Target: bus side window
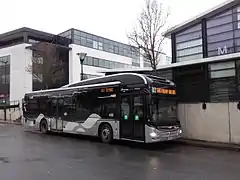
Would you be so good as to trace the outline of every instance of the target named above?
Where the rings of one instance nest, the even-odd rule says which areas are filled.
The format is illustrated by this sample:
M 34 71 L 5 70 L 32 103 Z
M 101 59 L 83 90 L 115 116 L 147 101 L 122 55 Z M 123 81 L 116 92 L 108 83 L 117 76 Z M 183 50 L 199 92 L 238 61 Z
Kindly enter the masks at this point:
M 35 98 L 33 99 L 29 99 L 26 104 L 26 110 L 31 113 L 37 113 L 38 111 L 38 103 L 36 99 Z
M 73 120 L 77 122 L 82 121 L 84 121 L 90 116 L 91 112 L 91 108 L 90 104 L 93 102 L 91 102 L 86 94 L 81 94 L 77 96 L 76 101 L 76 107 L 74 115 L 75 116 Z
M 57 114 L 57 100 L 55 99 L 51 99 L 49 100 L 50 102 L 50 115 L 52 116 L 56 116 Z
M 92 107 L 91 112 L 92 113 L 94 113 L 100 115 L 102 110 L 102 106 L 99 102 L 95 102 Z
M 59 115 L 63 117 L 64 116 L 64 118 L 69 118 L 73 116 L 76 110 L 75 107 L 75 102 L 74 102 L 72 97 L 65 97 L 61 99 L 59 99 Z M 63 114 L 67 113 L 67 116 L 66 116 Z
M 121 117 L 128 117 L 130 113 L 130 108 L 129 101 L 128 97 L 123 97 L 121 103 Z
M 38 98 L 37 102 L 38 100 L 39 112 L 45 115 L 49 115 L 48 100 L 49 99 L 41 98 L 42 97 Z
M 104 118 L 115 118 L 116 116 L 116 101 L 112 100 L 108 100 L 104 102 L 103 102 L 102 106 L 103 104 L 102 112 L 101 116 Z

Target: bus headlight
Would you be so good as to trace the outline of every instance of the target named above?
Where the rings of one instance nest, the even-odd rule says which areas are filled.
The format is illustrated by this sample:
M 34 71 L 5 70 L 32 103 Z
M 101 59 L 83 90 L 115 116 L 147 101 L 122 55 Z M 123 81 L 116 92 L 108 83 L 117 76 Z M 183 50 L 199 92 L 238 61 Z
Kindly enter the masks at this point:
M 181 128 L 179 131 L 180 135 L 182 132 Z
M 150 135 L 152 138 L 156 138 L 157 137 L 157 133 L 153 132 L 151 132 Z

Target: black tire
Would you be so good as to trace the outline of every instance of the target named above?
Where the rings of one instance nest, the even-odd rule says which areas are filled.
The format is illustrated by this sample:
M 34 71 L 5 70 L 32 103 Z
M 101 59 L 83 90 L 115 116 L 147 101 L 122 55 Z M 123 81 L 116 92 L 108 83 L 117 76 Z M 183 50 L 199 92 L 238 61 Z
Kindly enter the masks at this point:
M 107 143 L 110 144 L 113 140 L 113 131 L 110 125 L 108 124 L 104 124 L 100 126 L 100 130 L 99 135 L 101 139 L 101 140 L 103 143 Z
M 48 125 L 46 120 L 42 120 L 40 124 L 40 131 L 41 133 L 45 133 L 45 135 L 48 131 Z

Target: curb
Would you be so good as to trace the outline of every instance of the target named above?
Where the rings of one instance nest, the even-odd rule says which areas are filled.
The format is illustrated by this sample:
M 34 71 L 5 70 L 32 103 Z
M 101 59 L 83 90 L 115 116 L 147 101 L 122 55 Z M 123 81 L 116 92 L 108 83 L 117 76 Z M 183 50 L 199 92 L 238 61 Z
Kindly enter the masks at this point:
M 214 142 L 210 142 L 198 140 L 184 139 L 179 139 L 181 140 L 177 140 L 176 142 L 181 144 L 193 146 L 199 147 L 212 148 L 225 150 L 238 151 L 240 152 L 240 145 L 234 144 L 220 143 Z
M 14 122 L 4 121 L 0 121 L 0 124 L 6 124 L 19 125 L 23 125 L 19 122 Z

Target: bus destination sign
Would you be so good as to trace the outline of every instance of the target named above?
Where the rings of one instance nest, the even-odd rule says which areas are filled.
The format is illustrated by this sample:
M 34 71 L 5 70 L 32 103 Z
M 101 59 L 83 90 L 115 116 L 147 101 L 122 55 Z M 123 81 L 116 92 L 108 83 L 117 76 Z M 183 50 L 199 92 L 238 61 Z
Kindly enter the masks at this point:
M 153 87 L 152 89 L 152 93 L 162 94 L 171 95 L 176 95 L 176 90 L 171 89 L 159 88 Z
M 114 92 L 114 88 L 105 88 L 101 89 L 101 92 L 104 93 L 104 92 L 109 93 Z

